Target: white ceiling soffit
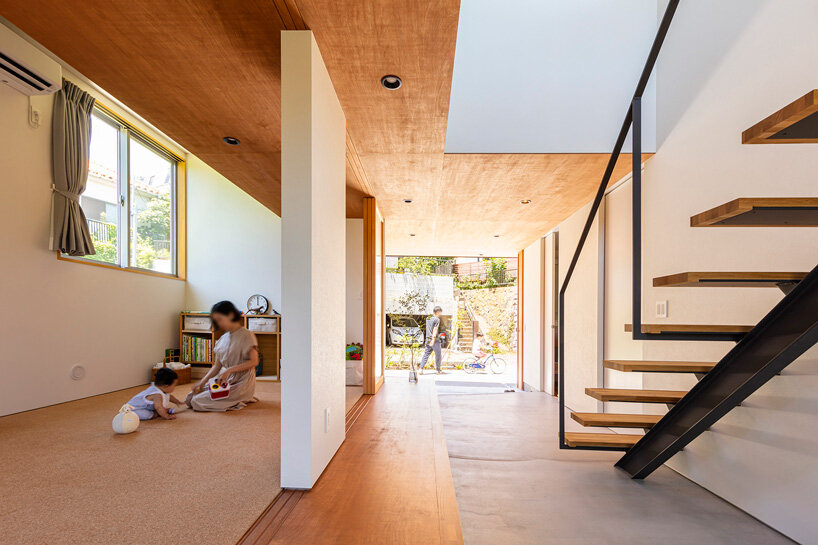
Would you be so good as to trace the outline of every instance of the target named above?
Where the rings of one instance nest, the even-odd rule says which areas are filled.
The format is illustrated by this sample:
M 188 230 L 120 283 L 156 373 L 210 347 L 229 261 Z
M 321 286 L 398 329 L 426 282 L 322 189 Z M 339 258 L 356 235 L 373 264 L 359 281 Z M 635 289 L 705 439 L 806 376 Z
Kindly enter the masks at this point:
M 445 150 L 449 153 L 602 153 L 611 151 L 659 24 L 657 0 L 504 0 L 463 0 L 461 4 Z M 652 79 L 643 98 L 643 151 L 655 152 L 655 84 Z

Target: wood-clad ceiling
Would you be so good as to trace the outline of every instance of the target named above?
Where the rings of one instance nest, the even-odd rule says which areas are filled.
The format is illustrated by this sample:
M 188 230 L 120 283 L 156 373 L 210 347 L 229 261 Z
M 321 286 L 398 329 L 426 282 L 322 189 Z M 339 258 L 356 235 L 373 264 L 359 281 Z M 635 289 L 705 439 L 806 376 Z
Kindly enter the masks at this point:
M 387 253 L 454 255 L 513 255 L 589 201 L 601 178 L 608 156 L 599 154 L 443 154 L 459 11 L 459 0 L 370 0 L 241 0 L 152 0 L 60 2 L 53 0 L 0 0 L 0 14 L 276 213 L 280 213 L 280 30 L 309 28 L 313 31 L 347 118 L 347 205 L 349 217 L 361 217 L 360 196 L 375 195 L 387 222 Z M 404 84 L 398 91 L 385 90 L 379 80 L 385 74 L 399 74 Z M 630 157 L 623 155 L 613 177 L 614 181 L 630 171 Z M 221 140 L 225 135 L 240 138 L 241 146 L 227 146 Z M 521 199 L 532 199 L 530 206 L 519 205 Z

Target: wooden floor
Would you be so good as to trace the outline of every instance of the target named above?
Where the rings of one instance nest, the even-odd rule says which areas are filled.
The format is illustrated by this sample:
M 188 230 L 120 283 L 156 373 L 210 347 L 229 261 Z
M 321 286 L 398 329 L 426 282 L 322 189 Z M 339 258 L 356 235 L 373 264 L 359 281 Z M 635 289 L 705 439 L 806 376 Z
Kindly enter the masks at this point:
M 438 402 L 433 380 L 422 380 L 417 385 L 396 378 L 389 378 L 378 394 L 355 406 L 356 417 L 347 433 L 346 439 L 313 489 L 306 492 L 285 490 L 270 506 L 239 543 L 243 545 L 287 544 L 292 545 L 351 544 L 459 545 L 463 543 L 461 528 Z

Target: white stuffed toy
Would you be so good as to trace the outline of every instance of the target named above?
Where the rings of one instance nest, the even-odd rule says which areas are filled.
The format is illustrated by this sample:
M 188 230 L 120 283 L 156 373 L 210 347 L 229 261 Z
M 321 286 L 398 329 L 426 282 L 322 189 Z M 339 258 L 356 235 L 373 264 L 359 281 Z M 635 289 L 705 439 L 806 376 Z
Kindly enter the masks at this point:
M 140 420 L 137 414 L 133 412 L 133 407 L 128 404 L 124 404 L 112 422 L 113 431 L 119 434 L 128 434 L 137 430 Z

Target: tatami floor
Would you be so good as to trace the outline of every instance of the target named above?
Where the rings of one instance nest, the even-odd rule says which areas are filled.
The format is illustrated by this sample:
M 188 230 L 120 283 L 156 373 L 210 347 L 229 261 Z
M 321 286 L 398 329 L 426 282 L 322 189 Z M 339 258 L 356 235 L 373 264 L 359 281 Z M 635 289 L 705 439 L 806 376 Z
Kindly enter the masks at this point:
M 763 545 L 793 544 L 790 540 L 664 466 L 644 481 L 634 481 L 613 466 L 619 453 L 560 450 L 557 445 L 558 423 L 558 401 L 545 393 L 508 393 L 440 396 L 441 411 L 464 536 L 465 545 L 529 544 L 586 545 Z

